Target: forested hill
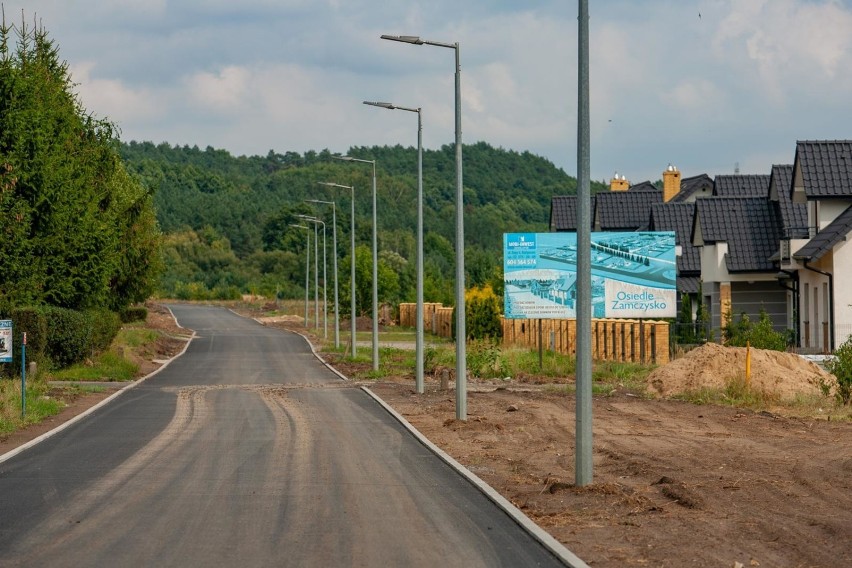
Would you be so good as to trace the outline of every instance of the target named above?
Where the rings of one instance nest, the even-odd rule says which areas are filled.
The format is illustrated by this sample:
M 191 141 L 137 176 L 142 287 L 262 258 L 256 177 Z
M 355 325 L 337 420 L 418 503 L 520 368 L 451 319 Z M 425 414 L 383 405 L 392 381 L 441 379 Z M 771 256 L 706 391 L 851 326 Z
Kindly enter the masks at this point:
M 369 244 L 371 211 L 371 164 L 335 161 L 329 151 L 279 154 L 271 151 L 265 156 L 234 156 L 223 150 L 142 142 L 122 143 L 119 149 L 129 171 L 136 173 L 154 193 L 158 220 L 166 238 L 166 273 L 163 284 L 164 292 L 175 292 L 175 286 L 195 282 L 197 288 L 268 292 L 273 281 L 295 293 L 300 284 L 298 257 L 289 258 L 303 249 L 304 232 L 288 227 L 295 213 L 318 215 L 330 224 L 331 212 L 304 201 L 309 198 L 336 202 L 338 214 L 338 247 L 342 259 L 348 252 L 349 192 L 321 186 L 317 182 L 333 182 L 356 187 L 356 234 L 359 243 Z M 575 193 L 577 181 L 545 159 L 526 152 L 506 151 L 481 142 L 464 146 L 464 166 L 466 265 L 469 285 L 482 284 L 499 272 L 503 232 L 547 231 L 551 196 Z M 416 216 L 417 159 L 416 147 L 351 147 L 349 156 L 376 161 L 379 250 L 401 279 L 397 295 L 404 299 L 410 294 L 405 272 L 413 265 Z M 426 269 L 436 279 L 450 278 L 455 222 L 455 156 L 452 144 L 437 150 L 424 150 L 423 171 Z M 436 296 L 453 286 L 435 281 Z M 212 248 L 208 258 L 187 258 L 193 254 L 205 256 L 204 247 Z M 268 277 L 270 265 L 275 265 L 273 277 Z

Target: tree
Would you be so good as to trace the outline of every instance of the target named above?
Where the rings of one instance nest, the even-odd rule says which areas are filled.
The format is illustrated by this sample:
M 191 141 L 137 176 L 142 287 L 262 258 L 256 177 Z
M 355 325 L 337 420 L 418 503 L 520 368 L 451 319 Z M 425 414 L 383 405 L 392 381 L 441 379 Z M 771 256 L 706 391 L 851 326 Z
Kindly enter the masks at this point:
M 10 26 L 4 20 L 0 26 L 0 183 L 4 190 L 0 196 L 0 230 L 4 236 L 4 250 L 0 258 L 0 300 L 6 306 L 45 304 L 76 309 L 99 307 L 121 308 L 146 296 L 157 276 L 158 235 L 149 194 L 135 179 L 126 175 L 115 148 L 115 127 L 109 122 L 87 113 L 74 94 L 67 64 L 59 59 L 58 49 L 42 27 Z

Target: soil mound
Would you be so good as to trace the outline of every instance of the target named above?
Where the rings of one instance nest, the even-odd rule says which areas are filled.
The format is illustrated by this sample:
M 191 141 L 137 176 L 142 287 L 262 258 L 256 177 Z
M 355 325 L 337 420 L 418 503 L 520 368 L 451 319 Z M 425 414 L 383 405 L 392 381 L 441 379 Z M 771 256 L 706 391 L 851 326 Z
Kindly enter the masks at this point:
M 647 380 L 648 393 L 663 397 L 698 390 L 705 387 L 724 389 L 729 382 L 745 378 L 746 347 L 728 347 L 713 343 L 708 343 L 687 353 L 684 357 L 674 360 L 650 373 Z M 751 348 L 751 388 L 787 400 L 792 399 L 799 395 L 821 395 L 820 385 L 836 385 L 836 378 L 812 362 L 792 353 Z

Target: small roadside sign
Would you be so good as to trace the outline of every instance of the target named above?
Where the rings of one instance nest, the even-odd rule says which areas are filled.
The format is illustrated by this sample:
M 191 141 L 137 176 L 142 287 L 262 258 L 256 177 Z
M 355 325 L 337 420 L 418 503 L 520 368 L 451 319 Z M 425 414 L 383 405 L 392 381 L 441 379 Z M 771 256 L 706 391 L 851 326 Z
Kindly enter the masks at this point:
M 13 337 L 12 333 L 13 331 L 12 320 L 0 320 L 0 362 L 7 363 L 11 363 L 13 360 Z

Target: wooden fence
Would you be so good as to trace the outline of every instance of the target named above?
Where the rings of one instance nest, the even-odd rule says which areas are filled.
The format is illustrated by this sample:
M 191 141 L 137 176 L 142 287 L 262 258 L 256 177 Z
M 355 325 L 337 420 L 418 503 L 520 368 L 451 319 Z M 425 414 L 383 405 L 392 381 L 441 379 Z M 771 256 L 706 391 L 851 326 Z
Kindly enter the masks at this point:
M 669 323 L 664 321 L 617 319 L 592 319 L 592 356 L 594 360 L 604 360 L 628 362 L 647 362 L 662 364 L 669 362 Z M 566 354 L 576 354 L 576 320 L 534 319 L 502 319 L 503 346 L 522 346 L 534 349 L 538 348 L 540 337 L 543 341 L 542 348 Z M 424 303 L 424 329 L 441 337 L 452 337 L 452 326 L 453 308 L 445 307 L 439 303 Z M 400 326 L 416 327 L 416 303 L 402 303 L 399 307 Z
M 664 364 L 669 361 L 669 323 L 664 321 L 615 319 L 592 319 L 592 359 L 599 360 Z M 543 348 L 566 354 L 576 354 L 576 320 L 534 319 L 503 319 L 503 345 L 516 345 L 537 349 L 541 340 Z

